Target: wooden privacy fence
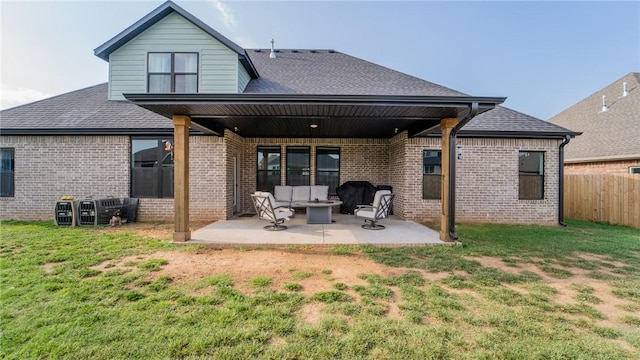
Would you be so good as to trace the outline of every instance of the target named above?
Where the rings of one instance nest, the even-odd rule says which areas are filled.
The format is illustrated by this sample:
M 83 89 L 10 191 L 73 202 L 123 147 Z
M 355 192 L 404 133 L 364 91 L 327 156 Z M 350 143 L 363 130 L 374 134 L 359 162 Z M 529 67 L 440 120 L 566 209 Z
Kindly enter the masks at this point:
M 584 174 L 580 175 L 564 175 L 564 216 L 568 218 L 630 226 L 640 229 L 640 176 L 631 174 Z

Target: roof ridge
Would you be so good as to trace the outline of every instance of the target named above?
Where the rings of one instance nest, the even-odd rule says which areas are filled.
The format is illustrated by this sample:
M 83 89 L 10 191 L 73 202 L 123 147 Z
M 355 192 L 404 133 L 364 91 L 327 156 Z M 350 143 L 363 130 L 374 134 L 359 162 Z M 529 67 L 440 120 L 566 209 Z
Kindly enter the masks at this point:
M 630 78 L 635 79 L 636 83 L 635 86 L 628 88 L 629 92 L 639 87 L 640 87 L 640 72 L 630 72 L 608 84 L 598 89 L 594 92 L 587 96 L 581 99 L 557 113 L 549 117 L 548 121 L 561 116 L 563 114 L 569 110 L 581 104 L 586 102 L 591 101 L 594 96 L 601 96 L 604 92 L 608 90 L 618 83 L 626 78 Z M 615 97 L 610 101 L 616 102 L 620 97 Z M 610 102 L 609 101 L 608 105 L 610 106 L 614 103 Z

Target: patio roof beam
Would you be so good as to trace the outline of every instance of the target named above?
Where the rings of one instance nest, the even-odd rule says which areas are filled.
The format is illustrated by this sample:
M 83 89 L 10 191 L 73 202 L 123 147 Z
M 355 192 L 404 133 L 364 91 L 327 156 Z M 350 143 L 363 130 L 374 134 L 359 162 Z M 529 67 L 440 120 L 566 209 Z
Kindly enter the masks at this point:
M 462 109 L 468 109 L 468 103 L 477 102 L 480 108 L 485 107 L 492 108 L 505 101 L 507 97 L 441 96 L 416 96 L 394 95 L 347 95 L 283 94 L 249 94 L 245 93 L 235 94 L 207 94 L 203 93 L 187 94 L 157 94 L 141 93 L 133 94 L 123 94 L 126 99 L 139 105 L 148 104 L 166 105 L 191 104 L 203 103 L 210 104 L 228 104 L 285 105 L 289 104 L 306 105 L 366 105 L 397 106 L 438 107 L 458 107 Z

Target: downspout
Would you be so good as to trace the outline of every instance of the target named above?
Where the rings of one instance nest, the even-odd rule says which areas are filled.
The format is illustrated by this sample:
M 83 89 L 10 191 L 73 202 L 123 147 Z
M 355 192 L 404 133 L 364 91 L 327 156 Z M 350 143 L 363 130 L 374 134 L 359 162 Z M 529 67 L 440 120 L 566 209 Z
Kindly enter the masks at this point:
M 569 135 L 565 135 L 565 139 L 559 146 L 559 188 L 558 195 L 559 193 L 558 206 L 558 221 L 561 226 L 568 226 L 564 221 L 563 214 L 564 208 L 563 210 L 564 204 L 564 146 L 570 142 L 571 136 Z
M 456 135 L 459 130 L 477 115 L 479 107 L 478 106 L 478 102 L 473 102 L 470 106 L 470 110 L 467 116 L 453 128 L 449 135 L 449 169 L 448 210 L 448 217 L 447 215 L 448 222 L 447 226 L 450 238 L 454 240 L 458 240 L 458 236 L 455 230 L 455 171 L 456 149 Z

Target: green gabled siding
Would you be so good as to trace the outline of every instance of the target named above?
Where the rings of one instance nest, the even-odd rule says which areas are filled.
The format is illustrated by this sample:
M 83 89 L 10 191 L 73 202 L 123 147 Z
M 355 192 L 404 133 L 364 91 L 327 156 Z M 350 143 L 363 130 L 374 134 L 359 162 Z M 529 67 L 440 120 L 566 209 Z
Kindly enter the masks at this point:
M 147 52 L 199 52 L 199 93 L 237 93 L 240 87 L 244 88 L 241 78 L 246 72 L 243 67 L 239 76 L 238 72 L 241 67 L 238 61 L 238 54 L 178 14 L 173 12 L 109 55 L 109 100 L 125 100 L 122 93 L 147 93 Z
M 244 67 L 239 63 L 241 62 L 237 62 L 237 66 L 239 70 L 238 87 L 238 92 L 243 92 L 247 85 L 251 79 L 250 75 L 248 73 Z

